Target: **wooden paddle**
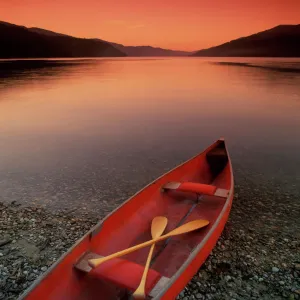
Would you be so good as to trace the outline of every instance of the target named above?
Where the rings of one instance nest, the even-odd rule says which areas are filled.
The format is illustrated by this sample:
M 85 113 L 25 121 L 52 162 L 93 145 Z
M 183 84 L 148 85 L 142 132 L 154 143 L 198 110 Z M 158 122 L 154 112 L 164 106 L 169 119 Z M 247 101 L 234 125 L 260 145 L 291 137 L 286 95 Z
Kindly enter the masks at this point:
M 139 285 L 135 292 L 133 293 L 133 297 L 136 299 L 145 299 L 145 287 L 147 275 L 149 268 L 151 260 L 155 246 L 154 242 L 151 246 L 145 266 L 145 268 Z M 168 221 L 166 217 L 165 217 L 157 216 L 159 217 L 155 217 L 152 221 L 151 228 L 151 234 L 153 239 L 155 239 L 161 236 L 165 229 Z
M 100 265 L 100 264 L 113 258 L 116 258 L 130 253 L 140 249 L 151 245 L 158 242 L 159 241 L 164 240 L 171 236 L 174 236 L 190 232 L 199 229 L 208 225 L 209 221 L 208 220 L 204 220 L 198 219 L 185 224 L 169 232 L 169 233 L 159 237 L 135 246 L 126 249 L 110 255 L 100 258 L 88 260 L 90 266 L 94 268 Z

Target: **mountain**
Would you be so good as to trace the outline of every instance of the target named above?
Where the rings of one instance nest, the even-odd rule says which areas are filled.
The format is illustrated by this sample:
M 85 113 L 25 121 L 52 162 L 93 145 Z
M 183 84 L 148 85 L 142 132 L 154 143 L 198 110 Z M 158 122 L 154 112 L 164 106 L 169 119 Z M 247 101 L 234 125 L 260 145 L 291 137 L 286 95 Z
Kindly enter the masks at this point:
M 35 32 L 41 34 L 49 36 L 64 36 L 71 37 L 71 36 L 64 34 L 59 33 L 48 30 L 35 27 L 30 27 L 32 28 L 28 28 L 31 32 Z
M 99 41 L 111 44 L 112 46 L 124 53 L 128 56 L 136 57 L 157 56 L 187 56 L 193 53 L 191 52 L 184 51 L 165 49 L 157 47 L 147 46 L 124 46 L 124 45 L 96 38 L 92 40 Z M 64 34 L 59 33 L 39 28 L 33 27 L 28 29 L 31 31 L 50 36 L 69 36 Z
M 28 28 L 0 21 L 0 58 L 16 58 L 65 57 L 114 57 L 125 56 L 127 55 L 109 43 L 99 40 L 78 38 L 57 33 L 37 28 Z
M 147 46 L 125 46 L 121 44 L 113 43 L 110 44 L 113 45 L 113 46 L 123 52 L 129 56 L 139 57 L 154 56 L 187 56 L 192 54 L 192 52 L 181 51 L 175 50 L 165 49 L 157 47 Z
M 147 46 L 124 46 L 124 45 L 96 38 L 96 39 L 93 40 L 105 42 L 110 44 L 117 49 L 124 53 L 128 56 L 136 57 L 157 56 L 187 56 L 193 53 L 191 52 L 184 51 L 165 49 L 157 47 Z M 33 27 L 28 29 L 31 31 L 50 36 L 69 36 L 64 34 L 59 33 L 39 28 Z
M 124 53 L 128 56 L 135 57 L 145 57 L 166 56 L 188 56 L 192 54 L 194 52 L 190 52 L 177 50 L 166 49 L 157 47 L 147 46 L 127 46 L 120 44 L 103 40 L 99 39 L 94 39 L 97 40 L 104 41 L 110 43 L 110 44 Z
M 271 29 L 231 41 L 218 46 L 205 49 L 195 52 L 192 56 L 227 57 L 225 56 L 234 57 L 300 57 L 300 24 L 298 25 L 280 25 Z

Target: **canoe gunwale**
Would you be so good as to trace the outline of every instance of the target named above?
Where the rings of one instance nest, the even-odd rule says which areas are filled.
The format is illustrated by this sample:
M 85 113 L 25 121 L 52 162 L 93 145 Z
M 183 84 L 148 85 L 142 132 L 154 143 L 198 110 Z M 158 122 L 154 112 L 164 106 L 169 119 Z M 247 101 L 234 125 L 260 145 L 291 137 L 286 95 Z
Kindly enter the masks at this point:
M 165 176 L 170 173 L 205 153 L 209 149 L 213 147 L 220 142 L 224 142 L 225 148 L 227 153 L 231 176 L 231 186 L 226 200 L 222 210 L 216 221 L 205 237 L 199 245 L 194 248 L 189 256 L 184 263 L 176 273 L 169 279 L 167 284 L 153 299 L 157 300 L 160 299 L 180 276 L 190 263 L 198 254 L 212 234 L 215 229 L 218 225 L 230 203 L 233 192 L 234 185 L 231 161 L 225 142 L 224 138 L 220 138 L 202 151 L 191 158 L 185 161 L 158 177 L 147 185 L 142 188 L 134 194 L 108 214 L 88 231 L 88 232 L 76 241 L 48 270 L 34 281 L 32 285 L 21 294 L 18 299 L 21 300 L 26 299 L 35 288 L 52 273 L 59 264 L 80 244 L 88 237 L 89 241 L 101 231 L 103 224 L 109 217 L 115 213 L 122 207 L 147 188 L 152 185 Z M 80 255 L 76 261 L 74 261 L 73 266 L 82 256 L 85 252 Z

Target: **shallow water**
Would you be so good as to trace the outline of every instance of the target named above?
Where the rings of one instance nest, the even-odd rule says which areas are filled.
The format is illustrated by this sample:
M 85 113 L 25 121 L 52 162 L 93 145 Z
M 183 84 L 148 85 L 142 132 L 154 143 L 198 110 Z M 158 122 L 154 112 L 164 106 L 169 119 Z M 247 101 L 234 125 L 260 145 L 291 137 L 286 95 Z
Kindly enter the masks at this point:
M 235 180 L 239 189 L 260 189 L 263 194 L 280 186 L 280 191 L 299 201 L 300 189 L 300 72 L 300 59 L 194 58 L 122 58 L 112 59 L 107 59 L 0 61 L 0 201 L 44 206 L 52 210 L 64 208 L 79 208 L 104 215 L 134 193 L 154 179 L 202 150 L 221 136 L 225 137 L 233 161 Z M 218 62 L 233 62 L 236 64 L 218 64 Z M 249 63 L 258 67 L 249 67 L 243 63 Z

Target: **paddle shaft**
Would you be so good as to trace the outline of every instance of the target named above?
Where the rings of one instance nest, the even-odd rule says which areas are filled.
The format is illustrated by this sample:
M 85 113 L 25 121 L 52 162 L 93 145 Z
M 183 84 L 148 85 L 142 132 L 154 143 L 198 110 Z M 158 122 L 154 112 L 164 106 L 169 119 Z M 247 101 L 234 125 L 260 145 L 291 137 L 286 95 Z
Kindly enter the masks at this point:
M 141 281 L 133 296 L 136 299 L 144 299 L 145 297 L 145 290 L 146 280 L 148 272 L 150 265 L 151 259 L 154 251 L 155 245 L 155 243 L 151 245 L 151 247 L 148 256 L 145 266 L 144 271 L 142 276 Z

